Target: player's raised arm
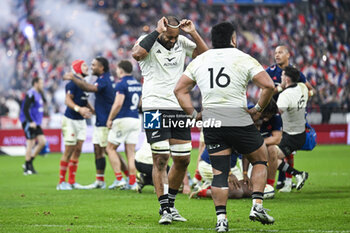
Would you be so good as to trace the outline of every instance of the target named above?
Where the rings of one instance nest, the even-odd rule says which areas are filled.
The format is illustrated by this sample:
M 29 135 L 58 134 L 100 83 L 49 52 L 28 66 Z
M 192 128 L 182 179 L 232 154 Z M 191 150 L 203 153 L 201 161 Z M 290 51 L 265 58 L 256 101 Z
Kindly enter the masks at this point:
M 161 33 L 166 31 L 167 19 L 163 16 L 158 22 L 156 30 L 149 34 L 138 43 L 135 44 L 132 50 L 132 56 L 135 60 L 139 61 L 144 59 L 148 54 L 158 37 Z
M 65 80 L 71 80 L 80 88 L 84 91 L 91 92 L 97 92 L 98 90 L 97 86 L 90 84 L 86 82 L 81 79 L 78 78 L 71 72 L 67 73 L 63 76 L 64 81 Z
M 199 118 L 199 114 L 197 112 L 193 107 L 190 95 L 190 90 L 194 87 L 195 83 L 194 81 L 187 76 L 183 74 L 177 83 L 177 84 L 174 90 L 174 93 L 181 107 L 185 112 L 187 114 L 192 116 L 192 118 L 197 119 Z
M 194 58 L 201 54 L 202 53 L 208 50 L 208 48 L 206 44 L 202 38 L 196 30 L 195 27 L 194 23 L 190 20 L 186 19 L 182 19 L 180 23 L 180 27 L 182 30 L 190 35 L 196 44 L 197 47 L 194 50 L 192 54 L 192 58 Z

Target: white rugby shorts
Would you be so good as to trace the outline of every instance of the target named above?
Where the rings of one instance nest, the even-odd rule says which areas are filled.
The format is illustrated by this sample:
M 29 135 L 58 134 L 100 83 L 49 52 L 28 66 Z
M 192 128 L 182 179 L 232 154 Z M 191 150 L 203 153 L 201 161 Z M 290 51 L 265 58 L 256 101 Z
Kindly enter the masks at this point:
M 108 135 L 108 142 L 109 142 L 115 145 L 118 145 L 123 143 L 128 144 L 137 144 L 141 130 L 141 126 L 140 119 L 136 118 L 128 117 L 124 117 L 126 118 L 118 118 L 113 121 L 112 127 Z
M 86 121 L 85 119 L 80 120 L 76 120 L 68 118 L 64 116 L 63 115 L 62 124 L 62 132 L 65 146 L 66 145 L 75 145 L 77 144 L 77 140 L 85 141 L 86 137 L 86 130 L 87 126 Z
M 93 136 L 92 141 L 93 144 L 97 144 L 101 147 L 105 147 L 107 146 L 107 142 L 109 129 L 106 127 L 98 127 L 94 126 Z

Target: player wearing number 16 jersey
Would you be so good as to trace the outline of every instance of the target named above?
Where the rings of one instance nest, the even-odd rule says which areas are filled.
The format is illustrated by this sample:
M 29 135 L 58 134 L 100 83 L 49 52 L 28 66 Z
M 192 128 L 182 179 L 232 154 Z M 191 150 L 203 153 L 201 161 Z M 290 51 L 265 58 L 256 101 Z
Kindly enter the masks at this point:
M 123 60 L 117 64 L 117 68 L 116 70 L 117 74 L 121 79 L 117 84 L 115 89 L 116 91 L 116 96 L 107 120 L 107 126 L 110 130 L 108 136 L 108 142 L 106 150 L 112 167 L 116 177 L 116 179 L 113 184 L 108 187 L 111 189 L 120 187 L 128 189 L 136 190 L 137 186 L 136 181 L 135 152 L 135 147 L 138 140 L 141 128 L 141 124 L 139 120 L 139 114 L 138 110 L 142 88 L 140 83 L 132 76 L 132 72 L 133 68 L 131 62 Z M 121 170 L 121 165 L 119 157 L 116 152 L 116 150 L 121 143 L 125 143 L 125 151 L 128 159 L 129 177 L 129 184 L 127 184 L 122 177 Z
M 253 205 L 249 216 L 251 220 L 260 222 L 264 224 L 272 224 L 275 220 L 266 213 L 262 205 L 264 188 L 266 183 L 267 171 L 267 149 L 262 137 L 253 123 L 251 116 L 256 119 L 269 102 L 273 94 L 274 84 L 262 66 L 252 57 L 236 48 L 236 38 L 235 27 L 227 21 L 214 26 L 211 32 L 213 48 L 200 55 L 191 62 L 178 82 L 174 91 L 181 107 L 189 114 L 199 119 L 201 114 L 196 114 L 191 102 L 189 91 L 196 83 L 201 91 L 203 102 L 203 108 L 202 117 L 204 126 L 206 121 L 215 120 L 221 121 L 221 127 L 207 127 L 203 127 L 205 143 L 209 153 L 213 171 L 212 194 L 217 216 L 216 231 L 221 232 L 228 231 L 228 224 L 226 214 L 226 205 L 228 197 L 228 177 L 230 169 L 230 156 L 234 149 L 248 159 L 253 165 L 251 178 L 253 187 L 252 199 Z M 250 110 L 246 110 L 247 102 L 246 93 L 247 85 L 250 80 L 262 89 L 258 104 Z

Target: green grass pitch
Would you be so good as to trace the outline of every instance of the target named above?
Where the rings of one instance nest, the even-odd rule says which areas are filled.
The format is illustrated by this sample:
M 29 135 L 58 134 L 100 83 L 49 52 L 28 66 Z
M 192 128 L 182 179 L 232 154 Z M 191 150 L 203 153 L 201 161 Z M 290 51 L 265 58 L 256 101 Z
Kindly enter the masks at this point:
M 216 220 L 215 212 L 212 200 L 208 199 L 195 199 L 189 200 L 186 195 L 181 194 L 177 196 L 176 206 L 182 215 L 187 218 L 188 222 L 182 223 L 176 222 L 170 225 L 164 226 L 159 225 L 158 203 L 152 187 L 146 186 L 141 194 L 130 191 L 110 190 L 85 190 L 57 191 L 59 162 L 61 154 L 51 154 L 44 158 L 38 157 L 34 162 L 39 175 L 23 176 L 21 166 L 25 157 L 18 157 L 0 156 L 0 232 L 214 232 Z M 265 208 L 271 209 L 270 214 L 277 220 L 273 226 L 264 226 L 259 223 L 250 221 L 248 217 L 251 205 L 251 199 L 229 200 L 227 208 L 230 232 L 350 232 L 350 146 L 318 146 L 311 152 L 298 152 L 295 158 L 295 167 L 309 172 L 309 178 L 302 190 L 286 194 L 277 193 L 275 199 L 263 201 Z M 91 183 L 95 180 L 94 156 L 90 154 L 83 154 L 80 160 L 76 181 L 84 185 Z M 114 179 L 110 166 L 107 162 L 106 179 L 108 185 L 112 183 Z M 193 175 L 198 151 L 193 149 L 192 159 L 189 169 Z

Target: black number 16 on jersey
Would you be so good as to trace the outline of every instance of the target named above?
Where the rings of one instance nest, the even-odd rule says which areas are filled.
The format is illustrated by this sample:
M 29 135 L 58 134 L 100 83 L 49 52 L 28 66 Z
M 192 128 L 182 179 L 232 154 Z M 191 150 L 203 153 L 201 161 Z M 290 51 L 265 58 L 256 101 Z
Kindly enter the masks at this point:
M 229 75 L 223 73 L 224 67 L 221 67 L 220 71 L 219 72 L 215 78 L 215 81 L 216 85 L 222 88 L 227 87 L 229 85 L 231 80 L 230 79 Z M 213 68 L 208 68 L 208 70 L 210 73 L 210 88 L 214 88 L 214 72 Z M 220 80 L 221 78 L 221 82 Z

